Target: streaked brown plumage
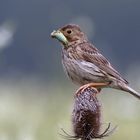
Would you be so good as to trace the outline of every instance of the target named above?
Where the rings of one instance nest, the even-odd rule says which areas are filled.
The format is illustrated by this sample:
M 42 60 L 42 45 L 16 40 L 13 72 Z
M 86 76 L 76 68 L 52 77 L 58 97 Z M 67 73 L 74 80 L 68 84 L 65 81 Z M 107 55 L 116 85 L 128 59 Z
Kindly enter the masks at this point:
M 82 86 L 83 85 L 91 83 L 107 83 L 105 87 L 109 87 L 125 91 L 130 93 L 136 97 L 140 99 L 140 94 L 128 86 L 128 82 L 124 79 L 121 76 L 112 66 L 108 60 L 99 52 L 97 48 L 95 48 L 93 44 L 91 44 L 87 38 L 87 36 L 83 33 L 78 25 L 72 24 L 68 24 L 61 28 L 57 31 L 55 31 L 50 35 L 55 38 L 56 38 L 63 44 L 62 53 L 62 62 L 65 70 L 67 74 L 73 82 L 77 83 Z

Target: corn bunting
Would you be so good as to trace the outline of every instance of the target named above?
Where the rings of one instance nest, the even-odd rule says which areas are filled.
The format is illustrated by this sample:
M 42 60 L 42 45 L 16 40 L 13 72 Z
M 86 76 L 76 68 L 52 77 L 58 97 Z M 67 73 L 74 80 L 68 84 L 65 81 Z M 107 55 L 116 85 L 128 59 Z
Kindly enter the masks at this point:
M 129 87 L 128 82 L 124 79 L 121 76 L 112 66 L 108 60 L 102 55 L 94 45 L 90 43 L 87 37 L 81 30 L 79 26 L 74 24 L 68 24 L 61 28 L 56 31 L 53 31 L 51 34 L 52 37 L 55 38 L 60 41 L 63 47 L 62 48 L 62 62 L 65 70 L 68 76 L 73 82 L 77 83 L 82 86 L 78 89 L 77 93 L 82 90 L 84 90 L 89 87 L 95 87 L 99 89 L 106 87 L 114 88 L 128 92 L 133 95 L 139 99 L 140 99 L 140 94 L 136 92 L 136 91 Z

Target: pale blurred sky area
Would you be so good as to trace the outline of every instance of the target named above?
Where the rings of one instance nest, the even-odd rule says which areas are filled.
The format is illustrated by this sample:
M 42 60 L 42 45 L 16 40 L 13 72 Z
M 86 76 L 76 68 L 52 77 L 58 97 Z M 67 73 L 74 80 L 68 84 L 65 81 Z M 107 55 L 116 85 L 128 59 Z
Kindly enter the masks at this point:
M 110 0 L 92 0 L 84 1 L 78 0 L 74 1 L 58 0 L 14 0 L 10 1 L 6 0 L 1 0 L 0 5 L 0 76 L 4 78 L 10 77 L 15 78 L 20 78 L 24 76 L 30 77 L 28 76 L 34 75 L 47 81 L 51 79 L 61 78 L 64 74 L 62 70 L 61 61 L 61 53 L 60 55 L 61 48 L 60 44 L 50 38 L 50 33 L 55 29 L 64 25 L 68 23 L 76 23 L 81 25 L 82 29 L 87 33 L 89 38 L 96 46 L 111 62 L 114 66 L 118 70 L 126 77 L 126 74 L 130 67 L 134 65 L 135 67 L 140 65 L 140 0 L 118 0 L 114 1 Z
M 71 114 L 73 99 L 73 93 L 75 92 L 76 88 L 65 75 L 61 64 L 61 46 L 59 42 L 50 38 L 50 33 L 54 30 L 66 24 L 71 23 L 79 24 L 84 32 L 87 33 L 89 39 L 102 53 L 122 75 L 122 77 L 126 78 L 134 89 L 140 92 L 140 0 L 58 0 L 0 0 L 0 140 L 60 140 L 62 139 L 58 133 L 61 127 L 65 129 L 71 134 L 72 130 L 71 123 Z M 138 140 L 140 137 L 140 102 L 135 98 L 127 93 L 116 90 L 104 89 L 100 95 L 103 106 L 103 112 L 104 116 L 103 122 L 113 122 L 113 125 L 118 125 L 119 127 L 117 131 L 108 139 L 111 140 L 125 139 L 130 140 Z

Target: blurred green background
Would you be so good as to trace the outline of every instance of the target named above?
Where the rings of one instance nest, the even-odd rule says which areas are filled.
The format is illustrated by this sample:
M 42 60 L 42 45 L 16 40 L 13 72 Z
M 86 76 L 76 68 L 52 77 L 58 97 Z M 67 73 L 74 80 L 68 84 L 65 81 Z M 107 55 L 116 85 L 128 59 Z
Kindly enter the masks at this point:
M 78 87 L 72 84 L 65 76 L 61 63 L 61 46 L 55 41 L 50 38 L 50 33 L 54 30 L 68 23 L 74 23 L 79 24 L 84 32 L 86 32 L 89 38 L 112 63 L 117 70 L 131 83 L 130 85 L 135 89 L 140 92 L 140 40 L 140 0 L 119 0 L 115 1 L 111 0 L 105 0 L 83 1 L 79 0 L 75 1 L 55 0 L 1 0 L 0 3 L 0 140 L 61 140 L 62 138 L 59 134 L 62 128 L 72 135 L 71 115 L 73 104 L 73 94 Z M 140 137 L 140 102 L 132 96 L 124 92 L 105 88 L 99 96 L 99 98 L 102 103 L 103 123 L 111 122 L 113 126 L 118 125 L 118 127 L 115 133 L 106 139 L 113 140 L 123 139 L 132 140 L 138 140 Z

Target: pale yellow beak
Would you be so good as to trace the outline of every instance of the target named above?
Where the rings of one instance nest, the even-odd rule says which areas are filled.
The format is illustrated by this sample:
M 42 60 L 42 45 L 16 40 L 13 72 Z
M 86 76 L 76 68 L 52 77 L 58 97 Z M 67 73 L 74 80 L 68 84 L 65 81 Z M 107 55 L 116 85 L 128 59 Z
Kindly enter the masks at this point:
M 62 44 L 67 45 L 68 44 L 68 40 L 67 39 L 63 34 L 63 33 L 58 30 L 56 32 L 55 30 L 51 33 L 51 37 L 54 38 L 55 38 L 61 42 Z

